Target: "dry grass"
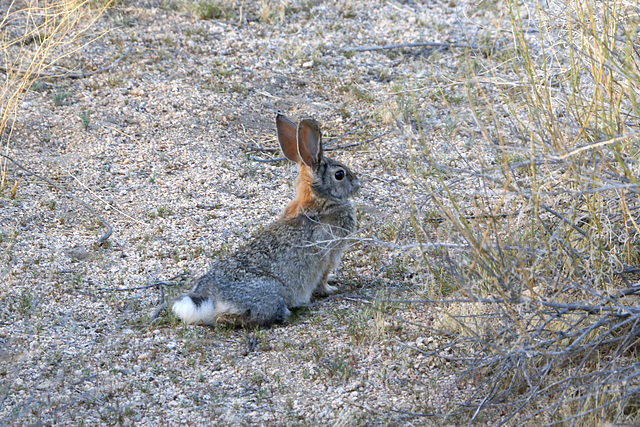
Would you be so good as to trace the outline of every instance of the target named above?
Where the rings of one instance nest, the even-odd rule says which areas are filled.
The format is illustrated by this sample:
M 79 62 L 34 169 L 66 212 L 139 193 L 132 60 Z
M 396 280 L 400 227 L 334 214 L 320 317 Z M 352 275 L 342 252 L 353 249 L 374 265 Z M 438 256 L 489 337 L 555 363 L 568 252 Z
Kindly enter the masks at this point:
M 67 1 L 62 0 L 49 2 L 31 1 L 9 3 L 3 11 L 3 18 L 0 24 L 0 43 L 2 83 L 0 94 L 0 151 L 8 156 L 10 152 L 13 125 L 20 111 L 19 107 L 26 92 L 32 89 L 39 78 L 59 74 L 55 68 L 62 60 L 104 34 L 91 34 L 92 26 L 110 5 L 112 1 L 78 0 Z M 0 161 L 0 192 L 11 184 L 14 190 L 18 183 L 7 183 L 7 159 L 3 157 Z
M 638 4 L 621 0 L 599 3 L 579 0 L 551 8 L 528 9 L 526 5 L 508 4 L 508 28 L 484 56 L 469 56 L 465 80 L 456 83 L 465 87 L 470 108 L 465 115 L 448 93 L 449 82 L 441 84 L 441 99 L 449 104 L 456 121 L 453 133 L 464 132 L 474 144 L 473 154 L 457 164 L 443 164 L 429 149 L 429 135 L 420 134 L 419 109 L 415 109 L 417 136 L 407 135 L 419 148 L 413 163 L 415 206 L 434 205 L 445 221 L 450 241 L 468 245 L 468 250 L 446 250 L 441 257 L 447 268 L 441 279 L 464 292 L 470 302 L 452 304 L 440 326 L 454 337 L 454 359 L 464 368 L 459 380 L 470 385 L 461 404 L 470 423 L 478 422 L 483 413 L 503 413 L 502 422 L 586 425 L 637 423 L 640 367 L 637 356 L 640 311 L 638 307 L 639 221 L 638 180 L 640 55 L 636 35 L 640 25 Z M 416 208 L 414 218 L 415 233 L 427 242 L 432 234 L 427 231 L 430 214 Z

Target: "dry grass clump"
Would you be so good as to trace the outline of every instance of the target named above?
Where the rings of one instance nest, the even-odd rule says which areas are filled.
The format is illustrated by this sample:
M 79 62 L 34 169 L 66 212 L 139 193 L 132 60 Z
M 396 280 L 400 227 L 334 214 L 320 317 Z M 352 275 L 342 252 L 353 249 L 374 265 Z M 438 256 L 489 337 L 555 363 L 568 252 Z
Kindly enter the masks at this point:
M 446 272 L 441 278 L 466 293 L 469 303 L 457 302 L 449 308 L 449 316 L 440 326 L 455 337 L 453 360 L 464 367 L 459 384 L 470 384 L 460 404 L 472 423 L 479 422 L 483 413 L 502 414 L 502 423 L 517 423 L 589 425 L 637 423 L 640 419 L 640 364 L 638 360 L 640 321 L 639 185 L 640 121 L 640 48 L 637 37 L 640 26 L 640 8 L 637 3 L 621 0 L 598 2 L 583 0 L 546 7 L 508 2 L 510 28 L 495 45 L 505 47 L 468 60 L 476 66 L 467 68 L 466 95 L 472 105 L 466 130 L 476 143 L 475 160 L 443 165 L 430 150 L 426 135 L 418 137 L 419 152 L 414 160 L 417 207 L 422 188 L 449 228 L 448 237 L 469 249 L 442 251 Z M 415 211 L 415 229 L 427 242 L 430 212 Z M 466 117 L 457 117 L 463 129 Z
M 13 126 L 20 112 L 20 105 L 27 91 L 33 88 L 39 77 L 46 76 L 50 78 L 57 73 L 50 72 L 61 60 L 102 35 L 90 34 L 93 25 L 112 1 L 78 0 L 34 1 L 10 2 L 0 7 L 0 78 L 1 82 L 0 99 L 0 152 L 5 155 L 10 154 L 11 139 Z M 4 156 L 0 161 L 0 192 L 8 186 L 7 177 L 7 160 Z M 14 195 L 17 182 L 12 184 L 14 188 Z

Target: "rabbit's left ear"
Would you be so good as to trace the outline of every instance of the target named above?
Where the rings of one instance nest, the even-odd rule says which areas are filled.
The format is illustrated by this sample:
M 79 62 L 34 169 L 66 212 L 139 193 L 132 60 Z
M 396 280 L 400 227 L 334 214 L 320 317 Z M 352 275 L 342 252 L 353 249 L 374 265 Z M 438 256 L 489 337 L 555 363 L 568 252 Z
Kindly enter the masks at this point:
M 276 124 L 279 143 L 282 150 L 286 158 L 294 162 L 298 163 L 302 162 L 298 153 L 297 132 L 297 128 L 294 122 L 293 122 L 279 113 L 276 117 Z
M 301 159 L 305 164 L 315 170 L 322 158 L 322 145 L 321 134 L 318 123 L 312 119 L 304 119 L 299 123 L 297 131 L 298 152 Z

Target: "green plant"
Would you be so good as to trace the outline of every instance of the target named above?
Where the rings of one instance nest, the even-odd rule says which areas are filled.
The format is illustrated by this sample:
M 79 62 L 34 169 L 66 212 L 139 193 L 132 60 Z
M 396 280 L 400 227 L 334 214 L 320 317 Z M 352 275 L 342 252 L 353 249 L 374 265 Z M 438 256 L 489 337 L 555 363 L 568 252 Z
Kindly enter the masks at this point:
M 344 355 L 340 354 L 335 354 L 328 359 L 324 360 L 324 366 L 331 377 L 335 377 L 337 379 L 341 381 L 347 381 L 353 374 L 353 370 L 350 363 Z
M 84 130 L 88 130 L 90 125 L 91 117 L 90 119 L 92 111 L 90 110 L 83 110 L 79 115 L 80 120 Z
M 231 6 L 226 3 L 228 2 L 217 0 L 200 0 L 193 5 L 195 15 L 204 20 L 222 19 L 227 20 L 232 19 L 233 15 L 233 10 Z
M 172 213 L 171 209 L 165 206 L 162 206 L 157 209 L 157 216 L 161 218 L 165 218 L 171 215 Z
M 246 153 L 245 171 L 246 175 L 250 177 L 254 177 L 256 173 L 259 169 L 259 167 L 257 163 L 251 159 L 251 155 L 248 153 Z
M 33 82 L 31 86 L 32 90 L 36 91 L 37 92 L 41 92 L 45 90 L 47 85 L 46 84 L 45 82 L 36 80 L 36 81 Z
M 20 295 L 19 312 L 24 316 L 29 318 L 31 311 L 33 307 L 33 294 L 31 290 L 22 290 Z
M 350 91 L 356 99 L 370 103 L 375 103 L 375 97 L 366 89 L 353 83 L 349 89 Z
M 121 87 L 123 83 L 122 79 L 118 77 L 111 75 L 106 80 L 108 86 L 112 88 Z
M 58 107 L 64 105 L 65 100 L 71 96 L 71 93 L 69 93 L 60 89 L 53 94 L 53 102 L 56 107 Z

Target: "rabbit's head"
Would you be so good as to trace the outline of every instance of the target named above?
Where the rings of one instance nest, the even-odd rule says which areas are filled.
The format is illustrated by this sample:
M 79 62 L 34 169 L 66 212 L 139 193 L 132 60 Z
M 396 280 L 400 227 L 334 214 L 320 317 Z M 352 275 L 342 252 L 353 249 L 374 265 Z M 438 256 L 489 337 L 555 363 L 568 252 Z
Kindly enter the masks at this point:
M 339 203 L 346 203 L 348 198 L 356 192 L 360 186 L 359 179 L 342 163 L 323 156 L 322 137 L 318 123 L 312 119 L 304 119 L 297 125 L 282 115 L 277 114 L 276 121 L 279 142 L 283 152 L 288 159 L 299 164 L 300 168 L 296 198 L 290 203 L 285 212 L 284 217 L 295 216 L 299 212 L 300 208 L 319 199 L 326 199 Z

